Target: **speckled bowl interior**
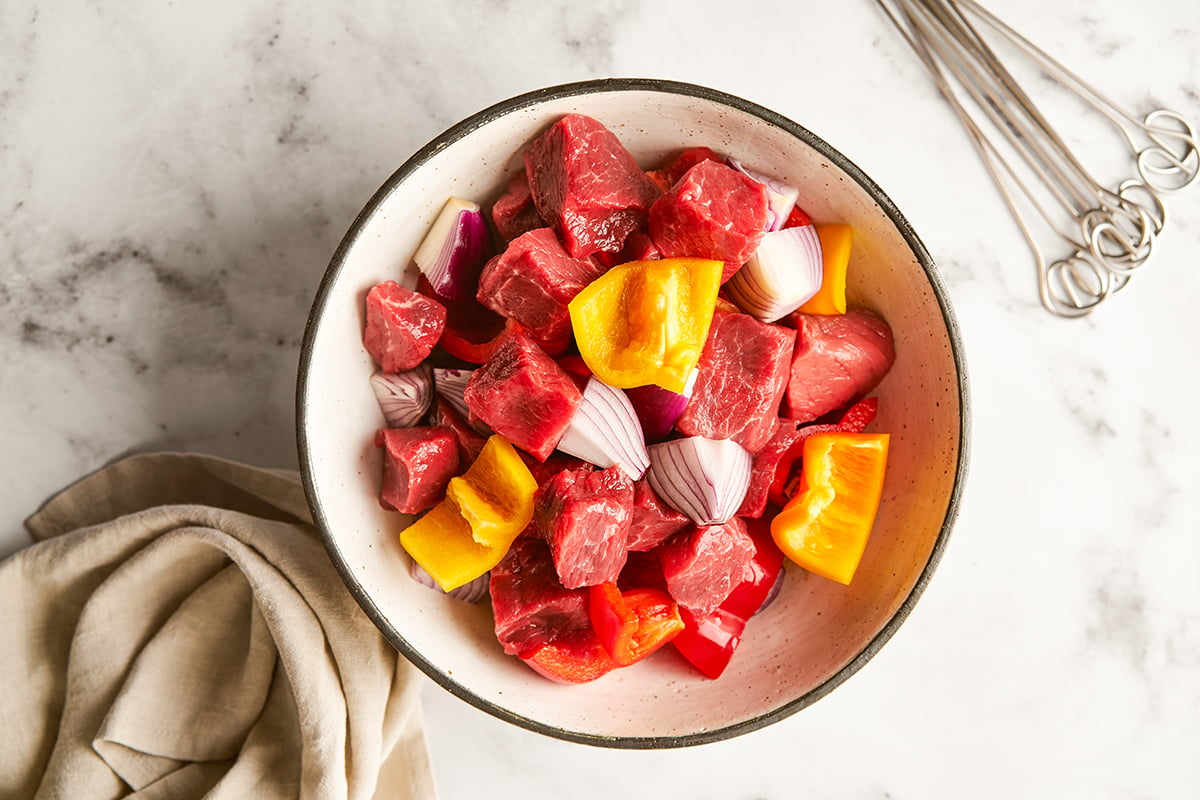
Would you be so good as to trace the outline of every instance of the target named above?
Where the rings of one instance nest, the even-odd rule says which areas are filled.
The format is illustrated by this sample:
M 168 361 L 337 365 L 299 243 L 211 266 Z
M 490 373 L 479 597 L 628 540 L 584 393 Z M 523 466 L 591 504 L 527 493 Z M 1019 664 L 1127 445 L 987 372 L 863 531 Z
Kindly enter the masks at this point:
M 965 472 L 967 441 L 966 377 L 956 323 L 929 255 L 900 213 L 876 185 L 844 157 L 802 127 L 754 104 L 703 87 L 652 80 L 607 80 L 553 87 L 508 100 L 464 120 L 423 148 L 393 174 L 363 209 L 331 261 L 308 320 L 298 386 L 298 433 L 302 474 L 316 524 L 348 587 L 388 640 L 443 688 L 497 717 L 557 737 L 600 745 L 639 748 L 691 745 L 743 734 L 795 712 L 822 697 L 860 668 L 901 625 L 933 572 L 954 521 Z M 685 147 L 706 145 L 802 189 L 801 204 L 817 222 L 849 222 L 856 230 L 848 291 L 850 304 L 874 308 L 890 322 L 896 338 L 897 362 L 877 391 L 881 409 L 873 429 L 892 433 L 888 478 L 877 522 L 857 576 L 848 588 L 790 567 L 779 599 L 749 623 L 743 643 L 725 674 L 715 682 L 701 676 L 668 647 L 642 663 L 581 686 L 552 684 L 502 652 L 493 635 L 489 607 L 460 604 L 412 581 L 398 535 L 408 518 L 381 509 L 377 501 L 381 458 L 372 437 L 383 422 L 367 379 L 374 368 L 361 343 L 364 295 L 373 284 L 390 278 L 413 284 L 412 255 L 445 199 L 453 194 L 486 203 L 496 197 L 506 177 L 521 167 L 522 148 L 557 117 L 571 111 L 591 115 L 610 127 L 644 167 Z

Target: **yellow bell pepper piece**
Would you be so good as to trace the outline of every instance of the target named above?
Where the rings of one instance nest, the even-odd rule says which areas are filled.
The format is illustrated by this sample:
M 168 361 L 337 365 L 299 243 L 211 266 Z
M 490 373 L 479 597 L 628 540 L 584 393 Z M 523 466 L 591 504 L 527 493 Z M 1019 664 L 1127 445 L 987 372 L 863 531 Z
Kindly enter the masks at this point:
M 474 540 L 483 546 L 508 548 L 516 537 L 530 522 L 533 512 L 533 496 L 538 487 L 536 480 L 511 443 L 499 435 L 492 435 L 485 444 L 477 458 L 463 475 L 451 479 L 447 488 L 447 497 L 457 506 L 460 513 L 470 524 Z
M 411 557 L 427 571 L 445 592 L 470 582 L 495 566 L 505 554 L 505 549 L 483 546 L 474 540 L 470 524 L 459 512 L 455 504 L 444 500 L 399 534 L 401 544 Z
M 532 517 L 537 482 L 511 444 L 501 436 L 493 435 L 485 444 L 478 457 L 463 475 L 451 479 L 445 499 L 400 534 L 400 543 L 410 556 L 427 571 L 444 591 L 449 591 L 481 576 L 499 563 L 515 539 L 529 523 Z
M 771 535 L 784 554 L 806 570 L 847 585 L 851 582 L 865 550 L 881 499 L 890 438 L 888 434 L 834 432 L 812 435 L 803 443 L 802 490 L 789 501 L 771 523 Z
M 821 286 L 817 293 L 799 308 L 799 312 L 812 314 L 835 315 L 846 314 L 846 292 L 847 272 L 853 240 L 853 227 L 845 224 L 828 224 L 815 226 L 822 249 L 823 273 Z
M 586 287 L 568 305 L 575 338 L 584 362 L 600 380 L 619 389 L 653 384 L 682 393 L 705 345 L 719 290 L 723 263 L 712 259 L 670 258 L 657 260 L 637 261 L 614 267 Z

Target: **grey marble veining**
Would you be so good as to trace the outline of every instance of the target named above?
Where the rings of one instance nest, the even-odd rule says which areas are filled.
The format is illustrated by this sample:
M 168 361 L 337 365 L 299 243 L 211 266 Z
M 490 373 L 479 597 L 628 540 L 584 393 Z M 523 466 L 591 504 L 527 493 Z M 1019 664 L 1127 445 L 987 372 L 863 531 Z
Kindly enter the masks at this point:
M 1087 320 L 1062 322 L 1041 311 L 1028 251 L 964 135 L 921 68 L 870 1 L 757 3 L 609 0 L 588 4 L 507 1 L 448 3 L 129 2 L 8 0 L 0 5 L 0 496 L 2 552 L 24 545 L 21 520 L 55 489 L 126 451 L 150 448 L 197 449 L 268 466 L 294 467 L 293 398 L 299 347 L 308 306 L 337 243 L 368 196 L 417 148 L 465 115 L 537 86 L 611 75 L 661 77 L 709 85 L 767 106 L 807 126 L 850 157 L 890 194 L 932 251 L 953 300 L 966 345 L 974 411 L 971 473 L 960 521 L 938 573 L 909 621 L 879 655 L 844 686 L 802 713 L 750 736 L 686 751 L 625 753 L 568 745 L 502 724 L 431 685 L 424 698 L 429 734 L 442 795 L 734 798 L 1195 797 L 1200 728 L 1200 417 L 1198 413 L 1200 189 L 1168 199 L 1172 221 L 1154 263 L 1109 305 Z M 1200 17 L 1192 0 L 1012 2 L 990 6 L 1139 115 L 1161 104 L 1200 119 Z M 1063 125 L 1085 153 L 1108 165 L 1113 143 L 1082 110 L 1063 106 Z

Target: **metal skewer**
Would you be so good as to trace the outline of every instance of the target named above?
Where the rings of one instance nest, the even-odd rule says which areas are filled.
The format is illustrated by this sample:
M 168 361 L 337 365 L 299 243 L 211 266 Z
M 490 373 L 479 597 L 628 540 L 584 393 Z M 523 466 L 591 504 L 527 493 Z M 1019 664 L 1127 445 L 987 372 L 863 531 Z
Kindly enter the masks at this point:
M 1132 275 L 1150 261 L 1158 237 L 1164 232 L 1169 217 L 1161 195 L 1189 188 L 1200 174 L 1200 149 L 1194 126 L 1179 113 L 1158 108 L 1139 121 L 972 0 L 877 0 L 878 4 L 920 58 L 966 130 L 1015 219 L 1035 258 L 1041 303 L 1050 311 L 1064 317 L 1084 316 L 1130 282 Z M 1091 175 L 988 43 L 983 28 L 1034 62 L 1038 68 L 1116 126 L 1129 145 L 1138 174 L 1109 189 Z M 1048 234 L 1068 251 L 1065 257 L 1049 260 L 1040 242 Z M 1151 142 L 1140 149 L 1135 138 L 1139 133 Z

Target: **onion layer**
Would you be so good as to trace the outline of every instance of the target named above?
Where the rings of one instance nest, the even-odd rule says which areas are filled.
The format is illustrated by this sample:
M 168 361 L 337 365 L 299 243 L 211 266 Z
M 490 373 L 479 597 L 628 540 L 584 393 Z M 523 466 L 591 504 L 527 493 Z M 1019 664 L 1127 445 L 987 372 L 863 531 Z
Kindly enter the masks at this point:
M 641 426 L 631 401 L 622 390 L 611 387 L 593 376 L 588 381 L 581 400 L 569 425 L 557 445 L 558 450 L 577 457 L 605 469 L 617 464 L 633 481 L 639 480 L 645 473 L 650 463 Z
M 735 515 L 750 485 L 752 459 L 749 453 L 734 441 L 694 436 L 659 443 L 648 448 L 651 463 L 647 476 L 650 485 L 666 503 L 687 516 L 697 525 L 723 524 Z
M 799 190 L 795 187 L 775 179 L 747 169 L 734 159 L 730 158 L 727 163 L 735 169 L 765 186 L 767 190 L 768 207 L 769 215 L 766 228 L 767 232 L 781 230 L 799 197 Z
M 447 201 L 414 255 L 413 260 L 438 295 L 447 299 L 466 302 L 474 301 L 480 273 L 489 255 L 489 237 L 482 210 L 477 203 L 451 196 Z
M 464 419 L 468 419 L 469 415 L 464 398 L 464 392 L 466 385 L 474 370 L 436 368 L 432 370 L 434 386 L 436 393 L 448 402 Z
M 433 394 L 433 382 L 429 365 L 424 363 L 411 370 L 399 373 L 389 373 L 377 372 L 370 377 L 370 382 L 388 427 L 395 428 L 406 428 L 417 424 L 430 406 Z
M 729 295 L 742 310 L 764 322 L 774 322 L 800 307 L 820 290 L 823 274 L 823 262 L 821 244 L 815 227 L 810 224 L 766 233 L 755 254 L 725 285 Z
M 645 441 L 650 442 L 661 441 L 668 436 L 683 413 L 690 399 L 699 371 L 694 369 L 687 382 L 683 393 L 677 393 L 653 384 L 633 388 L 624 390 L 634 408 L 641 425 Z

